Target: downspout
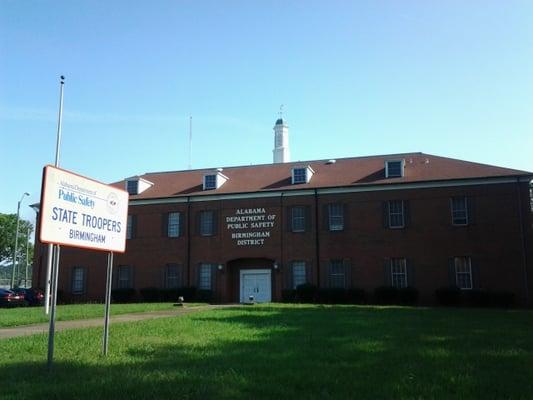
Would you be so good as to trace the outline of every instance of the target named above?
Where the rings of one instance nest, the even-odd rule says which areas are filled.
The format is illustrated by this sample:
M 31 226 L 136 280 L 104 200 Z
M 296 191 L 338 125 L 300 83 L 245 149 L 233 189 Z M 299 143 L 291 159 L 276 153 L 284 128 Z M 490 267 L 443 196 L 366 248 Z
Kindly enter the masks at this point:
M 191 265 L 190 261 L 191 253 L 191 213 L 190 200 L 190 196 L 188 196 L 187 199 L 187 277 L 188 287 L 191 287 Z
M 529 305 L 529 286 L 527 264 L 526 241 L 524 231 L 524 225 L 522 209 L 522 205 L 520 189 L 520 181 L 518 176 L 517 179 L 517 199 L 519 211 L 520 235 L 521 235 L 522 255 L 523 269 L 525 285 L 525 290 L 526 304 Z
M 316 188 L 314 189 L 315 207 L 315 242 L 316 272 L 317 276 L 316 277 L 317 287 L 320 288 L 320 267 L 319 263 L 320 259 L 320 252 L 319 247 L 320 243 L 319 238 L 319 223 L 318 196 L 318 192 Z
M 280 200 L 280 220 L 279 224 L 280 228 L 280 265 L 282 270 L 281 279 L 281 289 L 285 288 L 285 283 L 286 279 L 285 279 L 283 271 L 285 271 L 286 267 L 284 263 L 283 253 L 284 249 L 283 242 L 284 244 L 284 237 L 285 223 L 283 203 L 283 197 L 284 193 L 282 192 L 281 191 Z

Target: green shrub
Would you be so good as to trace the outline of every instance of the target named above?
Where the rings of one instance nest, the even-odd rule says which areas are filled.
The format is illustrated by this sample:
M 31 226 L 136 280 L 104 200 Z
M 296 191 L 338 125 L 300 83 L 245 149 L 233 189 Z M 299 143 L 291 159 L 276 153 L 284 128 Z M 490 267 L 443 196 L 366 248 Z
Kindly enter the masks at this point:
M 457 306 L 461 305 L 463 300 L 461 290 L 456 287 L 443 287 L 445 288 L 440 288 L 435 291 L 435 296 L 438 304 L 444 306 Z
M 175 300 L 177 301 L 177 297 L 183 297 L 184 301 L 187 302 L 192 302 L 197 300 L 197 288 L 195 287 L 184 287 L 176 289 L 176 296 Z
M 398 289 L 394 287 L 390 286 L 383 286 L 377 287 L 374 291 L 374 303 L 379 304 L 385 305 L 398 304 L 399 302 L 399 296 Z
M 416 288 L 410 287 L 404 287 L 406 288 L 402 288 L 398 289 L 398 296 L 399 304 L 404 305 L 415 305 L 418 301 L 419 296 L 419 292 Z
M 159 295 L 160 301 L 165 302 L 177 302 L 178 296 L 178 289 L 176 288 L 171 288 L 173 289 L 167 288 L 163 288 L 165 289 L 159 289 Z
M 282 302 L 287 303 L 291 303 L 295 302 L 296 298 L 296 290 L 290 289 L 283 289 L 281 294 L 282 296 Z
M 118 303 L 128 303 L 133 302 L 135 301 L 136 293 L 135 289 L 131 288 L 126 288 L 122 289 L 113 289 L 111 293 L 112 299 L 113 302 Z
M 496 291 L 479 289 L 469 290 L 464 290 L 454 287 L 442 288 L 435 291 L 437 303 L 444 306 L 455 306 L 478 307 L 494 307 L 507 308 L 512 307 L 515 303 L 515 295 L 513 292 L 505 291 Z
M 365 290 L 356 288 L 352 288 L 347 290 L 347 297 L 348 303 L 353 304 L 366 304 L 367 302 L 367 294 Z
M 140 296 L 142 301 L 145 302 L 157 302 L 161 301 L 161 296 L 160 289 L 153 287 L 149 287 L 147 288 L 143 288 L 139 290 Z
M 318 290 L 318 302 L 326 304 L 348 304 L 348 298 L 346 289 L 340 288 L 326 288 Z
M 212 302 L 213 298 L 213 292 L 212 290 L 208 290 L 202 289 L 196 291 L 196 300 L 199 302 Z
M 296 300 L 303 303 L 311 303 L 315 302 L 317 297 L 318 287 L 315 285 L 308 283 L 299 285 L 296 289 Z

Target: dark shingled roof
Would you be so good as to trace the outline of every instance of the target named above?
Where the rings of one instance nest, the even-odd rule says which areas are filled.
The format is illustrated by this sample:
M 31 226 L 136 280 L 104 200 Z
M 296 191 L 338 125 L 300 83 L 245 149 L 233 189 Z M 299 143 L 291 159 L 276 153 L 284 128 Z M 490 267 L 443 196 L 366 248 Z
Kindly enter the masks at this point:
M 394 183 L 412 183 L 421 182 L 479 178 L 528 176 L 533 178 L 533 173 L 529 172 L 465 161 L 421 153 L 396 154 L 336 159 L 336 163 L 328 163 L 328 160 L 320 160 L 246 166 L 227 167 L 221 172 L 229 178 L 219 189 L 203 191 L 202 183 L 204 174 L 216 173 L 216 168 L 167 172 L 147 173 L 139 176 L 153 183 L 152 187 L 138 195 L 129 196 L 133 199 L 141 199 L 238 193 L 263 192 L 282 190 L 295 190 L 334 187 L 354 187 L 366 185 L 384 185 Z M 296 166 L 306 166 L 310 165 L 315 172 L 310 183 L 291 185 L 291 169 Z M 404 177 L 399 178 L 385 178 L 385 161 L 405 159 Z M 118 187 L 124 188 L 125 180 L 112 184 Z

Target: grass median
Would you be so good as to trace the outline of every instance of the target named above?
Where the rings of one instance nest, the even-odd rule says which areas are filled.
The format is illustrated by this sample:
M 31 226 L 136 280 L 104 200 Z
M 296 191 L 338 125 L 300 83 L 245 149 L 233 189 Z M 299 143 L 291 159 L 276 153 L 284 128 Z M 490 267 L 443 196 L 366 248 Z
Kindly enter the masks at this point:
M 18 307 L 14 308 L 0 308 L 0 328 L 18 326 L 41 323 L 45 323 L 49 321 L 49 317 L 45 315 L 43 307 Z M 75 304 L 71 305 L 57 305 L 57 321 L 76 320 L 104 317 L 104 304 Z M 117 315 L 131 313 L 135 313 L 166 310 L 170 310 L 174 308 L 173 303 L 133 303 L 129 304 L 111 304 L 111 315 Z M 202 303 L 194 303 L 187 306 L 197 306 Z
M 119 398 L 138 399 L 165 398 L 200 399 L 347 399 L 458 398 L 511 399 L 532 398 L 533 387 L 533 312 L 524 311 L 302 305 L 264 305 L 212 310 L 165 319 L 112 325 L 110 336 L 110 354 L 106 359 L 100 355 L 102 328 L 96 328 L 59 332 L 56 338 L 55 364 L 52 373 L 45 368 L 47 337 L 42 335 L 0 341 L 0 385 L 4 399 L 45 398 L 108 399 Z

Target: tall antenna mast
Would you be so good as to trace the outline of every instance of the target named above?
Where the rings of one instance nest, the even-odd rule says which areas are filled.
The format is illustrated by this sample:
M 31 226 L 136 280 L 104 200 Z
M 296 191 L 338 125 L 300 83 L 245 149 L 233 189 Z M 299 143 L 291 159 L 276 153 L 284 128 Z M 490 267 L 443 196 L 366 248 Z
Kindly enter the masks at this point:
M 189 170 L 192 169 L 192 116 L 190 116 L 189 119 L 189 163 L 188 168 Z

